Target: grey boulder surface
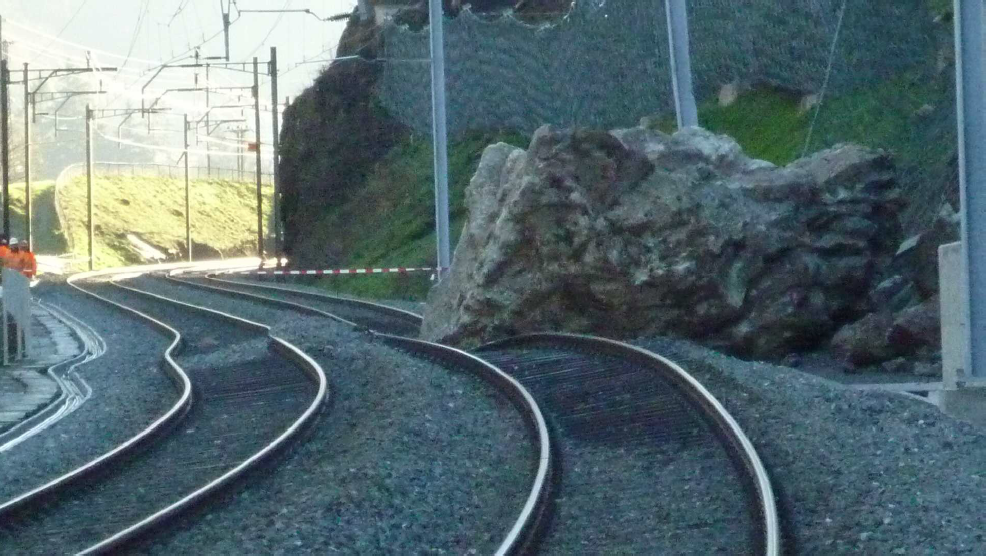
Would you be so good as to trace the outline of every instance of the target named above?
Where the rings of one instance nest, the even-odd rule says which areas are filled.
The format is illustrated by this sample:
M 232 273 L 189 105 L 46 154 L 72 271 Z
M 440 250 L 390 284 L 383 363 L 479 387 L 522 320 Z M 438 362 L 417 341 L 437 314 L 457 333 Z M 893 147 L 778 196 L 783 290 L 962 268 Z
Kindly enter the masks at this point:
M 500 143 L 487 147 L 465 194 L 469 214 L 448 277 L 430 291 L 421 335 L 427 339 L 468 345 L 524 332 L 556 330 L 628 337 L 657 333 L 693 338 L 737 355 L 773 359 L 826 342 L 841 325 L 870 311 L 870 292 L 880 281 L 879 270 L 888 265 L 902 239 L 897 216 L 900 203 L 888 154 L 854 145 L 838 145 L 781 167 L 746 156 L 733 139 L 693 127 L 669 134 L 641 127 L 610 131 L 566 130 L 545 126 L 536 131 L 527 150 Z

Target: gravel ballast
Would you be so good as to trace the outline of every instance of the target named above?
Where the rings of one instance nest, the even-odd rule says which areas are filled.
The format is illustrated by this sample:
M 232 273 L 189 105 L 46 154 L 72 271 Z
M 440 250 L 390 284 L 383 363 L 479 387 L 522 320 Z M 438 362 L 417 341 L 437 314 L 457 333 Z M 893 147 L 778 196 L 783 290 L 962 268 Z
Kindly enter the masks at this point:
M 272 325 L 274 333 L 297 345 L 321 363 L 329 378 L 332 401 L 315 427 L 283 463 L 206 514 L 183 519 L 172 532 L 144 549 L 154 554 L 197 553 L 222 554 L 325 554 L 329 553 L 390 554 L 489 554 L 497 547 L 521 511 L 533 481 L 536 462 L 532 441 L 516 408 L 480 379 L 413 358 L 376 342 L 333 321 L 148 278 L 133 280 L 132 285 Z
M 171 340 L 158 332 L 145 321 L 122 312 L 64 285 L 51 285 L 40 288 L 35 294 L 42 300 L 68 312 L 86 323 L 105 339 L 107 351 L 100 357 L 77 368 L 77 372 L 93 390 L 92 397 L 75 411 L 51 427 L 0 456 L 0 500 L 4 501 L 57 477 L 99 456 L 138 433 L 171 407 L 179 396 L 173 384 L 158 367 L 161 357 Z
M 789 368 L 762 363 L 741 361 L 682 340 L 651 339 L 635 342 L 681 364 L 722 402 L 748 434 L 771 473 L 787 529 L 787 554 L 836 554 L 911 555 L 984 554 L 985 460 L 985 435 L 982 429 L 946 416 L 933 406 L 898 394 L 850 391 Z
M 261 280 L 243 275 L 220 275 L 216 278 L 248 284 L 270 285 L 299 291 L 329 295 L 346 299 L 352 299 L 362 301 L 368 301 L 400 309 L 421 315 L 424 310 L 425 303 L 417 301 L 388 299 L 375 299 L 359 297 L 332 291 L 316 286 L 299 283 L 297 279 L 288 276 L 282 281 L 270 279 Z

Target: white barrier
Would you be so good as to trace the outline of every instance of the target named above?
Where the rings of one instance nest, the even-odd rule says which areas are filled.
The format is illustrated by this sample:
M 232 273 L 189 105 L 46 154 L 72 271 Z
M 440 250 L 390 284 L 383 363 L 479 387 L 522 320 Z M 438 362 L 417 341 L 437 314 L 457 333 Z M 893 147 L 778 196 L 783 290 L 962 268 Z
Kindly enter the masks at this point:
M 0 313 L 2 313 L 3 364 L 8 365 L 13 351 L 16 359 L 22 359 L 28 355 L 28 346 L 31 327 L 31 304 L 30 281 L 21 272 L 7 268 L 2 269 L 2 289 Z M 9 322 L 14 323 L 16 331 L 13 338 L 10 338 Z

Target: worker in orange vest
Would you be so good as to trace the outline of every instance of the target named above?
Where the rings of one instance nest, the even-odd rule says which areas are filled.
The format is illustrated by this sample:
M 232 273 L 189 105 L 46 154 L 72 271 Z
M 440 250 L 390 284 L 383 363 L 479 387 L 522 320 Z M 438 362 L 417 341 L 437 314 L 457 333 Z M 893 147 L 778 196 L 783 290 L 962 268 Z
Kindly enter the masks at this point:
M 35 255 L 30 251 L 28 241 L 25 239 L 21 239 L 18 245 L 18 261 L 17 268 L 29 279 L 33 279 L 37 273 L 37 264 Z
M 8 256 L 10 255 L 11 251 L 8 245 L 8 239 L 6 235 L 0 233 L 0 262 L 5 261 Z
M 37 269 L 37 264 L 34 254 L 30 251 L 26 240 L 17 241 L 14 237 L 11 240 L 11 250 L 8 256 L 4 258 L 4 266 L 19 271 L 31 280 L 35 276 Z

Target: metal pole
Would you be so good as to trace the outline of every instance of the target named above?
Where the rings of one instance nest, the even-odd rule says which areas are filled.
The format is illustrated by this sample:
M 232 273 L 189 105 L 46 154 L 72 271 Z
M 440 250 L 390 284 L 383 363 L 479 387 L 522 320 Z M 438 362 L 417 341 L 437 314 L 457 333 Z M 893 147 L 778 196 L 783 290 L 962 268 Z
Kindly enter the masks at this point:
M 262 195 L 262 170 L 260 104 L 259 97 L 259 82 L 258 57 L 253 57 L 253 75 L 254 79 L 253 90 L 255 118 L 255 132 L 256 150 L 255 154 L 256 168 L 257 223 L 257 248 L 260 265 L 263 266 L 264 258 L 264 243 Z
M 231 27 L 230 14 L 228 8 L 224 10 L 222 7 L 222 0 L 220 0 L 224 30 L 225 61 L 230 62 L 230 25 Z
M 967 333 L 968 348 L 965 353 L 964 367 L 971 377 L 983 379 L 985 375 L 985 287 L 985 8 L 984 0 L 954 0 L 954 18 L 958 138 L 958 162 L 960 177 L 961 249 L 966 268 L 962 290 L 965 294 L 969 311 Z
M 184 172 L 185 194 L 185 219 L 186 235 L 187 257 L 188 262 L 193 262 L 193 248 L 191 236 L 191 215 L 190 192 L 189 169 L 189 128 L 188 115 L 184 114 Z
M 372 17 L 372 10 L 369 4 L 369 0 L 358 0 L 358 5 L 360 16 L 361 21 L 365 22 L 369 21 Z
M 32 212 L 31 167 L 31 121 L 29 108 L 30 104 L 29 72 L 28 63 L 23 63 L 24 98 L 24 142 L 25 160 L 24 164 L 25 194 L 25 238 L 28 243 L 28 247 L 30 251 L 34 251 L 33 241 Z
M 211 148 L 210 143 L 208 140 L 210 136 L 210 115 L 209 111 L 210 103 L 210 89 L 211 87 L 209 79 L 209 65 L 207 64 L 205 68 L 206 82 L 206 89 L 205 93 L 206 101 L 206 112 L 205 116 L 206 134 L 207 139 L 206 144 L 207 177 L 211 177 Z
M 670 62 L 673 93 L 676 111 L 678 129 L 698 125 L 696 102 L 693 93 L 689 47 L 688 20 L 685 0 L 665 0 L 667 22 L 668 28 Z
M 435 205 L 438 267 L 437 276 L 440 281 L 450 265 L 450 249 L 449 226 L 448 188 L 447 133 L 444 64 L 443 16 L 441 0 L 429 0 L 432 94 L 433 124 L 433 162 L 435 186 Z
M 283 251 L 280 216 L 280 191 L 279 158 L 280 154 L 279 141 L 278 80 L 277 53 L 277 47 L 270 47 L 271 56 L 270 63 L 272 106 L 272 166 L 274 191 L 273 196 L 273 209 L 275 253 L 277 260 L 277 267 L 280 268 Z
M 89 270 L 94 270 L 94 222 L 93 199 L 93 136 L 92 132 L 93 120 L 93 113 L 89 104 L 86 105 L 86 163 L 87 197 L 88 233 L 88 240 Z
M 8 83 L 9 79 L 7 62 L 4 58 L 0 63 L 0 165 L 2 165 L 2 198 L 3 234 L 9 238 L 10 234 L 9 189 L 10 176 L 9 171 L 10 162 L 9 149 L 9 112 Z
M 238 139 L 237 154 L 238 152 L 237 161 L 237 181 L 242 183 L 244 181 L 243 172 L 243 143 L 244 131 L 242 127 L 238 127 L 237 132 Z

